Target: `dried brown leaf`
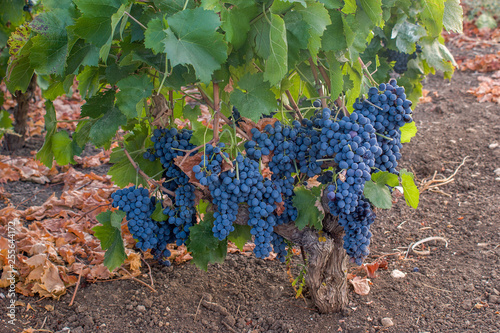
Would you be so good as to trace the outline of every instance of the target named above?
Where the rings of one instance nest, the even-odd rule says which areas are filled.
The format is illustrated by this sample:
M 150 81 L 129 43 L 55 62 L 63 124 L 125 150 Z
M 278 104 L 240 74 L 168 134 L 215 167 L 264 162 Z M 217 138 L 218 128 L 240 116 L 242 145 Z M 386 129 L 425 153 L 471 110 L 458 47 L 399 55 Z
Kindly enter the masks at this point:
M 368 295 L 370 291 L 369 280 L 366 278 L 361 278 L 358 276 L 356 276 L 351 280 L 348 281 L 353 285 L 354 289 L 354 292 L 360 295 L 364 296 Z

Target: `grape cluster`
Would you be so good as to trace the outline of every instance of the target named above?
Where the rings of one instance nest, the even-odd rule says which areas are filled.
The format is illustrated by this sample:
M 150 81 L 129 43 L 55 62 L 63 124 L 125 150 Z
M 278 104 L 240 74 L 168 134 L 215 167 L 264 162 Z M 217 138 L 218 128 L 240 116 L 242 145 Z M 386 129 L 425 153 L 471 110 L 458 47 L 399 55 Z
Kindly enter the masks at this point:
M 401 74 L 405 73 L 408 69 L 408 61 L 412 59 L 417 59 L 417 53 L 422 53 L 421 46 L 417 44 L 415 52 L 411 54 L 407 54 L 396 50 L 386 49 L 385 54 L 389 62 L 395 61 L 394 70 L 396 73 Z
M 400 149 L 402 148 L 400 127 L 404 126 L 404 124 L 413 121 L 411 116 L 412 112 L 411 108 L 412 102 L 406 99 L 405 91 L 403 87 L 399 87 L 396 80 L 392 80 L 387 84 L 381 84 L 378 89 L 374 87 L 370 88 L 368 95 L 368 99 L 362 102 L 357 101 L 354 105 L 355 113 L 368 117 L 376 130 L 378 146 L 382 149 L 382 153 L 376 158 L 374 167 L 382 171 L 388 171 L 392 173 L 396 173 L 397 162 L 401 157 Z
M 370 239 L 372 235 L 369 229 L 375 218 L 375 213 L 373 212 L 369 202 L 362 196 L 359 200 L 359 204 L 354 212 L 350 214 L 346 214 L 333 207 L 333 211 L 331 213 L 338 216 L 338 224 L 343 227 L 345 232 L 343 246 L 349 256 L 353 259 L 356 264 L 361 265 L 364 259 L 369 253 L 368 247 L 370 243 Z M 333 189 L 330 188 L 330 193 L 334 193 Z
M 170 256 L 170 251 L 166 248 L 167 244 L 173 242 L 173 231 L 171 227 L 164 222 L 159 222 L 152 220 L 151 215 L 155 208 L 156 199 L 153 195 L 150 199 L 148 190 L 144 188 L 138 188 L 133 186 L 116 191 L 111 195 L 113 207 L 118 208 L 126 213 L 129 231 L 137 242 L 136 247 L 144 251 L 152 249 L 153 254 L 167 265 L 171 264 L 163 258 Z
M 32 13 L 33 8 L 34 4 L 32 0 L 28 0 L 27 2 L 28 3 L 23 6 L 23 11 L 30 13 Z

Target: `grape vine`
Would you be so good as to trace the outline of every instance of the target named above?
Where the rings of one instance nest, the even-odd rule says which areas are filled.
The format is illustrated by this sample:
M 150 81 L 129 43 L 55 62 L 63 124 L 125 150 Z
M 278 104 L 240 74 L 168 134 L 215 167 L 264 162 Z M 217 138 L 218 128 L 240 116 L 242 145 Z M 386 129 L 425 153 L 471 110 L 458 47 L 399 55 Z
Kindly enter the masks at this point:
M 277 1 L 267 0 L 189 1 L 116 0 L 100 6 L 93 0 L 22 2 L 11 8 L 10 1 L 0 0 L 0 28 L 0 43 L 1 61 L 8 48 L 8 65 L 0 72 L 10 93 L 25 92 L 35 72 L 45 101 L 45 143 L 36 156 L 45 165 L 72 163 L 87 144 L 109 148 L 113 142 L 120 141 L 111 155 L 110 177 L 120 189 L 112 195 L 112 206 L 120 211 L 101 215 L 99 221 L 123 216 L 139 250 L 151 251 L 160 262 L 167 265 L 171 247 L 186 245 L 196 265 L 207 270 L 208 264 L 224 260 L 229 240 L 242 249 L 245 243 L 253 240 L 255 257 L 266 258 L 274 250 L 279 260 L 284 261 L 291 241 L 313 252 L 332 245 L 342 231 L 345 252 L 335 252 L 340 246 L 328 248 L 335 256 L 312 255 L 308 259 L 308 275 L 326 277 L 316 287 L 333 283 L 328 274 L 344 274 L 341 257 L 347 253 L 358 266 L 369 255 L 370 227 L 375 218 L 375 208 L 391 208 L 391 188 L 402 185 L 406 202 L 416 209 L 419 195 L 411 173 L 398 167 L 402 145 L 417 133 L 411 110 L 420 97 L 423 77 L 438 69 L 449 79 L 456 63 L 441 39 L 441 30 L 459 31 L 462 8 L 457 0 L 418 1 Z M 84 101 L 76 131 L 70 134 L 58 128 L 53 99 L 71 93 L 74 80 Z M 124 244 L 119 242 L 107 250 L 108 269 L 115 269 L 124 259 Z M 315 269 L 326 266 L 313 261 L 335 259 L 335 273 L 314 274 Z M 122 232 L 115 220 L 107 224 L 114 235 Z M 32 22 L 21 26 L 23 16 L 32 18 Z

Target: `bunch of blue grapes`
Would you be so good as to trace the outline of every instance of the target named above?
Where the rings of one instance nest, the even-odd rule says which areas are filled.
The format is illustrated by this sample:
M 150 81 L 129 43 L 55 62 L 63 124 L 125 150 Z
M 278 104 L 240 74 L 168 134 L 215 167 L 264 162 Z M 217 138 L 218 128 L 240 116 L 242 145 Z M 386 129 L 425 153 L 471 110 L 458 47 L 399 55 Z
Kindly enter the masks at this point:
M 168 218 L 168 222 L 173 228 L 172 232 L 174 233 L 177 246 L 183 245 L 188 238 L 190 227 L 196 223 L 196 211 L 194 207 L 195 201 L 195 196 L 194 192 L 195 188 L 192 184 L 187 184 L 178 187 L 175 191 L 175 198 L 172 206 L 164 208 L 163 212 Z
M 23 11 L 30 13 L 32 13 L 33 8 L 34 4 L 32 0 L 28 0 L 26 4 L 23 7 Z
M 190 142 L 192 135 L 192 131 L 183 129 L 179 132 L 176 128 L 158 128 L 153 131 L 151 139 L 154 147 L 147 150 L 142 157 L 151 161 L 159 159 L 165 169 L 165 176 L 167 179 L 166 185 L 169 190 L 175 190 L 178 186 L 185 185 L 189 182 L 189 178 L 174 164 L 174 159 L 179 156 L 185 156 L 186 152 L 196 147 Z
M 338 165 L 339 175 L 333 188 L 335 195 L 335 200 L 330 202 L 331 210 L 338 210 L 344 213 L 349 214 L 355 211 L 358 205 L 364 189 L 365 182 L 371 179 L 371 169 L 375 164 L 375 159 L 383 152 L 378 145 L 374 129 L 369 119 L 361 114 L 353 113 L 349 117 L 345 116 L 339 122 L 334 122 L 328 127 L 322 129 L 321 141 L 326 143 L 333 148 L 334 155 L 334 160 Z
M 282 202 L 281 189 L 269 179 L 263 179 L 263 181 L 258 182 L 251 190 L 248 201 L 249 209 L 249 216 L 248 225 L 252 227 L 251 234 L 254 235 L 254 245 L 255 243 L 254 253 L 257 258 L 264 258 L 268 257 L 272 249 L 271 242 L 273 239 L 274 227 L 276 224 L 276 217 L 274 213 L 276 209 L 276 203 Z
M 340 211 L 337 207 L 333 206 L 332 214 L 338 216 L 338 224 L 344 228 L 345 234 L 343 238 L 344 242 L 343 246 L 347 253 L 357 265 L 361 265 L 363 261 L 369 253 L 370 240 L 372 235 L 370 231 L 370 225 L 373 223 L 376 216 L 371 207 L 370 203 L 363 197 L 361 197 L 355 211 L 349 214 Z M 330 195 L 334 191 L 329 191 L 329 199 L 334 198 L 334 194 Z M 333 190 L 330 187 L 329 190 Z
M 262 181 L 258 162 L 254 161 L 247 157 L 238 154 L 235 160 L 235 169 L 230 171 L 225 171 L 221 173 L 217 180 L 210 183 L 209 188 L 215 204 L 218 210 L 214 213 L 215 220 L 213 230 L 214 236 L 220 240 L 225 239 L 234 229 L 233 223 L 236 219 L 238 212 L 239 204 L 248 202 L 252 189 Z
M 388 171 L 392 173 L 396 173 L 397 162 L 401 157 L 400 149 L 402 148 L 400 128 L 406 124 L 413 121 L 411 108 L 412 102 L 407 99 L 404 88 L 397 86 L 397 81 L 393 79 L 387 84 L 382 84 L 377 88 L 373 87 L 369 89 L 368 99 L 354 104 L 355 113 L 369 118 L 378 134 L 377 139 L 378 144 L 382 150 L 382 154 L 376 158 L 374 167 L 382 171 Z
M 199 181 L 201 185 L 206 186 L 211 182 L 215 182 L 217 181 L 222 170 L 222 164 L 224 159 L 229 159 L 229 155 L 221 150 L 225 148 L 225 143 L 220 143 L 215 147 L 210 144 L 206 144 L 204 149 L 204 154 L 202 155 L 200 163 L 196 166 L 193 167 L 193 171 L 197 180 Z
M 175 193 L 175 197 L 170 196 L 173 202 L 173 206 L 164 208 L 163 213 L 168 216 L 167 223 L 172 229 L 174 240 L 178 246 L 184 244 L 189 235 L 189 229 L 196 221 L 194 203 L 195 196 L 194 193 L 195 187 L 189 183 L 189 177 L 179 168 L 174 163 L 174 159 L 180 156 L 185 156 L 187 151 L 191 150 L 195 147 L 190 141 L 192 135 L 192 131 L 184 129 L 179 131 L 175 128 L 158 128 L 153 131 L 151 139 L 154 146 L 144 153 L 143 157 L 151 161 L 159 159 L 165 169 L 163 176 L 167 179 L 163 184 L 166 189 Z
M 271 243 L 273 247 L 273 249 L 277 256 L 277 259 L 281 262 L 285 262 L 287 253 L 286 245 L 287 247 L 287 245 L 284 238 L 276 233 L 273 233 Z
M 113 207 L 118 208 L 126 213 L 128 224 L 128 228 L 135 240 L 137 240 L 136 247 L 144 251 L 151 249 L 153 254 L 164 264 L 169 265 L 168 258 L 171 252 L 166 248 L 167 244 L 173 242 L 174 238 L 172 227 L 164 222 L 157 222 L 152 219 L 151 215 L 155 209 L 156 198 L 154 196 L 150 198 L 148 190 L 144 188 L 138 188 L 133 186 L 116 191 L 111 195 Z

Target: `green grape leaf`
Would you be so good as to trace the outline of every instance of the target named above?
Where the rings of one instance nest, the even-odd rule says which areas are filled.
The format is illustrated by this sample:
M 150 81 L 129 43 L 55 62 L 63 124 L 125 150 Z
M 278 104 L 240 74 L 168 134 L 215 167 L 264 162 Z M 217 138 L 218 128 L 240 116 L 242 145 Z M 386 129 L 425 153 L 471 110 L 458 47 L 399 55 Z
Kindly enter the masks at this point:
M 219 17 L 215 12 L 205 10 L 201 7 L 194 9 L 187 9 L 177 13 L 168 18 L 168 22 L 169 26 L 166 31 L 166 37 L 164 41 L 165 46 L 164 50 L 173 67 L 179 64 L 192 65 L 195 70 L 196 76 L 201 82 L 205 83 L 209 82 L 214 71 L 220 68 L 220 65 L 226 61 L 227 57 L 227 46 L 223 40 L 223 35 L 216 31 L 221 24 Z
M 114 105 L 115 94 L 115 90 L 111 89 L 104 92 L 101 92 L 91 98 L 87 99 L 86 103 L 82 105 L 81 110 L 81 117 L 83 118 L 85 117 L 98 118 L 102 115 L 108 112 Z
M 231 6 L 230 8 L 222 7 L 221 12 L 222 28 L 225 32 L 225 39 L 236 49 L 241 48 L 247 40 L 248 33 L 250 29 L 250 22 L 258 13 L 259 9 L 255 4 L 250 2 L 252 6 L 248 7 Z
M 151 96 L 153 88 L 153 84 L 147 74 L 143 73 L 141 74 L 127 77 L 121 80 L 116 84 L 120 90 L 116 95 L 116 105 L 125 116 L 129 119 L 137 117 L 139 115 L 137 109 L 137 104 L 141 102 L 143 98 Z
M 97 66 L 99 59 L 99 49 L 93 45 L 86 43 L 83 39 L 79 39 L 72 45 L 66 60 L 66 64 L 65 75 L 74 74 L 78 74 L 80 66 Z
M 0 113 L 0 128 L 7 129 L 12 127 L 12 121 L 10 118 L 9 112 L 5 110 L 1 110 Z
M 0 21 L 3 25 L 9 22 L 15 26 L 19 26 L 24 22 L 25 18 L 24 11 L 23 12 L 24 1 L 10 0 L 2 0 L 0 3 Z
M 125 212 L 119 211 L 106 211 L 96 216 L 96 219 L 103 225 L 98 225 L 92 228 L 94 232 L 94 236 L 100 240 L 102 249 L 106 251 L 104 258 L 104 264 L 111 272 L 116 268 L 120 267 L 127 258 L 121 232 L 121 222 L 125 216 Z
M 264 18 L 266 17 L 262 17 L 251 25 L 251 30 L 249 34 L 249 39 L 251 42 L 255 53 L 263 59 L 267 59 L 270 53 L 270 25 L 268 21 Z
M 412 123 L 407 123 L 403 126 L 400 128 L 401 134 L 401 143 L 403 143 L 410 142 L 412 137 L 413 138 L 416 134 L 417 132 L 417 128 L 415 122 L 410 122 Z
M 46 132 L 45 136 L 45 140 L 43 145 L 41 149 L 37 152 L 36 157 L 42 163 L 49 168 L 52 167 L 54 155 L 52 149 L 52 137 L 56 131 L 56 127 L 57 123 L 56 113 L 52 102 L 47 100 L 45 103 L 45 107 L 46 113 L 44 116 Z
M 236 90 L 231 94 L 230 99 L 231 103 L 237 108 L 242 116 L 250 119 L 256 122 L 259 120 L 262 114 L 269 114 L 275 110 L 277 106 L 275 97 L 270 88 L 269 83 L 263 80 L 263 74 L 261 73 L 253 74 L 248 73 L 242 77 L 238 83 L 239 89 Z
M 76 129 L 74 134 L 73 135 L 73 139 L 78 145 L 78 146 L 82 148 L 85 147 L 85 144 L 90 141 L 90 130 L 97 120 L 93 119 L 89 120 L 86 120 L 79 122 Z
M 399 184 L 398 176 L 392 173 L 385 171 L 378 171 L 380 172 L 373 173 L 371 176 L 371 180 L 376 183 L 376 184 L 381 186 L 383 185 L 387 185 L 393 187 L 398 186 Z
M 322 38 L 322 49 L 325 51 L 339 51 L 347 48 L 346 37 L 344 31 L 344 26 L 342 18 L 342 13 L 336 10 L 330 10 L 329 13 L 332 24 L 328 25 L 324 34 Z
M 150 135 L 146 126 L 138 127 L 136 126 L 125 138 L 124 144 L 126 149 L 134 161 L 139 165 L 140 169 L 146 173 L 150 177 L 154 177 L 154 179 L 159 179 L 163 167 L 159 159 L 152 162 L 143 158 L 143 154 L 145 150 L 145 141 L 150 139 Z M 132 183 L 139 185 L 148 186 L 147 179 L 144 179 L 137 171 L 131 163 L 124 152 L 122 147 L 116 147 L 113 151 L 110 157 L 110 161 L 113 165 L 107 174 L 111 175 L 111 180 L 118 186 L 122 188 L 127 186 Z
M 99 51 L 100 58 L 106 61 L 108 57 L 116 28 L 118 24 L 124 15 L 125 12 L 130 12 L 131 4 L 129 5 L 122 4 L 118 9 L 116 13 L 114 13 L 111 17 L 111 32 L 106 43 L 100 48 L 100 53 Z M 120 36 L 122 34 L 123 28 L 120 32 Z M 122 21 L 126 23 L 126 20 Z
M 429 66 L 433 67 L 438 70 L 445 72 L 453 72 L 454 66 L 456 67 L 457 65 L 452 54 L 450 52 L 445 45 L 441 44 L 439 40 L 435 39 L 426 38 L 421 39 L 420 44 L 422 47 L 422 52 L 421 57 L 426 60 Z
M 99 67 L 88 67 L 84 67 L 84 69 L 77 77 L 79 83 L 78 88 L 83 99 L 91 98 L 97 91 L 99 87 Z
M 126 66 L 121 66 L 116 63 L 114 63 L 106 67 L 105 74 L 107 80 L 110 85 L 114 85 L 121 80 L 126 78 L 130 76 L 134 73 L 137 68 L 137 64 L 134 64 Z
M 364 192 L 364 196 L 376 207 L 384 209 L 390 209 L 392 206 L 392 199 L 391 194 L 387 186 L 384 184 L 375 183 L 374 181 L 370 180 L 365 183 Z
M 319 2 L 324 4 L 327 9 L 338 9 L 342 7 L 343 5 L 343 1 L 341 0 L 319 0 Z
M 193 133 L 190 141 L 193 145 L 198 146 L 204 144 L 205 144 L 211 140 L 212 140 L 213 136 L 213 130 L 211 129 L 207 129 L 206 127 L 202 126 L 198 126 L 198 127 Z
M 331 84 L 331 95 L 334 100 L 342 93 L 343 89 L 343 79 L 342 68 L 340 62 L 336 58 L 333 52 L 329 51 L 331 52 L 326 52 L 326 56 L 329 67 L 329 73 Z
M 308 44 L 308 48 L 310 53 L 313 58 L 315 58 L 321 46 L 321 38 L 328 25 L 332 23 L 327 9 L 323 5 L 319 3 L 314 2 L 308 4 L 307 9 L 299 5 L 297 11 L 302 14 L 303 19 L 309 26 L 309 31 L 310 35 Z
M 270 39 L 270 54 L 266 61 L 264 75 L 264 79 L 270 82 L 271 86 L 276 86 L 286 74 L 288 69 L 287 56 L 288 51 L 287 48 L 287 44 L 285 24 L 282 18 L 275 14 L 271 14 Z
M 423 9 L 420 13 L 420 18 L 423 22 L 430 36 L 435 37 L 439 36 L 443 28 L 444 4 L 444 0 L 421 0 Z
M 382 0 L 360 0 L 360 2 L 361 6 L 366 13 L 367 15 L 373 23 L 374 24 L 378 26 L 382 23 Z
M 354 14 L 356 12 L 357 8 L 356 0 L 344 0 L 345 4 L 343 8 L 342 9 L 342 13 L 346 14 L 346 15 L 350 14 Z
M 251 240 L 252 236 L 250 232 L 251 228 L 250 226 L 246 225 L 240 225 L 234 224 L 234 230 L 229 234 L 227 238 L 231 241 L 242 251 L 244 246 L 245 245 L 247 241 Z
M 73 27 L 74 33 L 88 42 L 99 48 L 106 44 L 112 34 L 113 29 L 112 24 L 112 17 L 119 10 L 122 5 L 121 0 L 76 0 L 74 1 L 83 15 L 78 19 Z
M 418 189 L 414 182 L 414 177 L 413 173 L 409 172 L 405 169 L 401 169 L 399 173 L 401 180 L 401 184 L 403 188 L 405 200 L 408 205 L 416 209 L 419 203 L 419 196 L 420 194 Z
M 35 68 L 38 74 L 50 74 L 63 75 L 68 49 L 68 39 L 66 29 L 67 22 L 61 21 L 57 13 L 51 12 L 44 12 L 35 17 L 31 25 L 32 30 L 39 34 L 32 38 L 33 45 L 31 49 L 31 54 L 30 58 L 32 67 Z
M 34 72 L 30 62 L 29 55 L 22 55 L 24 56 L 18 57 L 14 60 L 9 61 L 6 77 L 6 85 L 9 91 L 14 94 L 18 90 L 24 93 L 26 90 L 33 76 Z
M 168 216 L 163 213 L 163 207 L 161 202 L 159 201 L 157 201 L 155 207 L 155 209 L 151 215 L 151 218 L 156 221 L 160 222 L 162 221 L 166 221 L 168 218 Z
M 166 32 L 165 31 L 166 27 L 165 25 L 166 23 L 162 17 L 152 19 L 148 23 L 147 28 L 144 34 L 145 37 L 144 42 L 145 47 L 153 50 L 154 54 L 163 52 L 164 47 L 163 40 L 166 36 Z
M 372 34 L 373 23 L 371 21 L 368 17 L 365 11 L 360 8 L 358 8 L 355 15 L 349 15 L 345 17 L 342 17 L 344 30 L 345 35 L 347 44 L 349 51 L 349 57 L 352 62 L 357 62 L 358 55 L 365 51 L 367 42 Z
M 56 133 L 52 136 L 51 141 L 52 151 L 57 163 L 60 165 L 66 165 L 70 163 L 75 164 L 74 156 L 80 154 L 82 150 L 76 143 L 77 142 L 72 141 L 69 135 L 66 131 L 63 130 Z
M 322 229 L 322 223 L 324 216 L 324 212 L 317 208 L 321 206 L 321 187 L 316 187 L 309 190 L 302 186 L 295 188 L 295 195 L 293 198 L 293 205 L 297 208 L 298 214 L 294 224 L 301 230 L 308 226 L 320 230 Z
M 415 43 L 419 41 L 422 37 L 427 35 L 425 28 L 419 25 L 408 22 L 406 14 L 399 18 L 398 22 L 394 26 L 392 32 L 391 38 L 396 38 L 396 46 L 399 51 L 405 53 L 410 54 L 415 51 Z
M 443 17 L 443 24 L 446 30 L 459 33 L 463 33 L 463 9 L 460 4 L 460 0 L 446 0 L 445 5 Z
M 226 257 L 227 251 L 227 240 L 221 241 L 214 237 L 212 229 L 213 225 L 213 213 L 207 213 L 199 224 L 193 225 L 190 229 L 189 241 L 186 248 L 192 253 L 192 262 L 199 268 L 207 271 L 208 267 L 208 263 L 222 263 Z
M 127 121 L 126 117 L 115 107 L 111 107 L 106 113 L 93 124 L 90 130 L 89 135 L 93 144 L 97 147 L 105 146 L 109 145 L 111 140 L 115 135 L 119 127 L 126 125 Z
M 184 118 L 189 120 L 191 125 L 192 130 L 196 130 L 199 128 L 204 127 L 202 123 L 198 121 L 198 117 L 201 116 L 201 110 L 199 105 L 197 105 L 193 107 L 191 105 L 187 104 L 186 104 L 183 109 L 182 113 Z

